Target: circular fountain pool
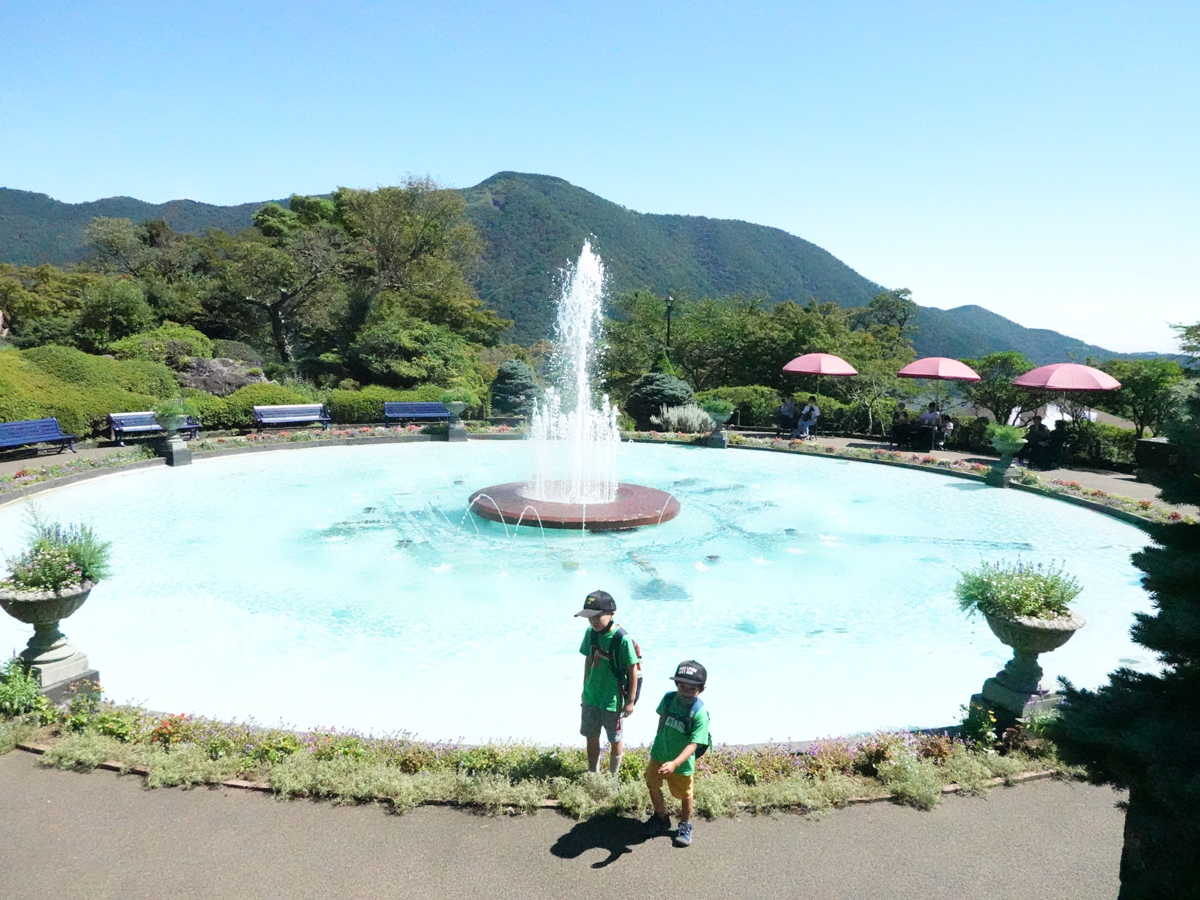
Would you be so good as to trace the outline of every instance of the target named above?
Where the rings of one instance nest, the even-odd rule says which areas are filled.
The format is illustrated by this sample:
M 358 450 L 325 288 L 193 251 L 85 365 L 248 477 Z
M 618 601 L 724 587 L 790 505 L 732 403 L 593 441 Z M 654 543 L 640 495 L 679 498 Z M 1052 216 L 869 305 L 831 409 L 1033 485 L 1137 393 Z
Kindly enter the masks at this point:
M 958 719 L 958 708 L 1008 657 L 985 624 L 961 615 L 951 592 L 959 570 L 998 557 L 1064 562 L 1086 588 L 1076 604 L 1089 623 L 1067 646 L 1041 659 L 1047 675 L 1094 687 L 1117 665 L 1151 669 L 1154 661 L 1127 637 L 1133 611 L 1150 608 L 1128 556 L 1147 540 L 1129 525 L 1069 505 L 919 472 L 792 455 L 622 444 L 621 478 L 672 492 L 683 504 L 678 518 L 646 531 L 590 533 L 510 528 L 466 514 L 468 498 L 480 485 L 519 480 L 528 469 L 528 449 L 520 442 L 334 447 L 203 460 L 190 467 L 118 474 L 40 496 L 36 502 L 47 515 L 65 521 L 89 521 L 114 542 L 116 573 L 63 628 L 101 672 L 110 697 L 140 701 L 154 709 L 294 725 L 414 732 L 426 739 L 577 741 L 583 621 L 573 617 L 587 592 L 601 587 L 617 597 L 620 622 L 639 640 L 645 655 L 646 696 L 629 724 L 630 740 L 649 741 L 655 728 L 654 706 L 678 660 L 696 657 L 708 667 L 715 736 L 726 743 L 801 738 L 886 727 L 943 725 Z M 0 507 L 0 553 L 13 555 L 21 545 L 23 502 Z M 22 648 L 28 628 L 0 616 L 0 649 Z

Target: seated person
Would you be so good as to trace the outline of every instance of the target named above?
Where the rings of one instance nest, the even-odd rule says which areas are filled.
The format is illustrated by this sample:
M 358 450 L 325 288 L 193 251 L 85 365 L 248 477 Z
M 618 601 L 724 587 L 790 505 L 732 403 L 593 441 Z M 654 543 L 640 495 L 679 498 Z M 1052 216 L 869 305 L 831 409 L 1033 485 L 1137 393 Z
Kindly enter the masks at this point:
M 918 420 L 918 425 L 936 428 L 940 427 L 941 421 L 941 416 L 938 410 L 935 402 L 930 402 L 926 411 L 922 412 Z
M 955 425 L 949 414 L 942 414 L 939 429 L 939 445 L 943 450 L 950 443 Z
M 1025 438 L 1027 442 L 1022 452 L 1026 455 L 1030 469 L 1047 469 L 1051 444 L 1051 434 L 1049 430 L 1044 424 L 1041 416 L 1035 415 L 1026 431 Z
M 900 402 L 892 415 L 891 443 L 897 446 L 906 446 L 910 443 L 912 427 L 907 410 L 904 403 Z
M 794 397 L 789 396 L 783 404 L 777 408 L 776 414 L 777 418 L 777 426 L 779 430 L 788 432 L 790 434 L 794 432 L 797 424 L 798 410 Z
M 821 414 L 814 395 L 810 395 L 807 403 L 801 412 L 798 424 L 792 436 L 797 436 L 806 438 L 810 436 L 810 431 L 815 427 L 817 420 Z

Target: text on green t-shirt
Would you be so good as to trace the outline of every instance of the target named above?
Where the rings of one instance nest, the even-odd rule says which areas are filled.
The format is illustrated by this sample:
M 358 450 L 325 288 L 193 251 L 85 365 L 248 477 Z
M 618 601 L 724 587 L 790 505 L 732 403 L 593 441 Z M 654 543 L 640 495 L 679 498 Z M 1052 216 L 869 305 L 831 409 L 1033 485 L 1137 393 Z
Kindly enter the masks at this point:
M 685 732 L 691 707 L 690 703 L 683 703 L 676 692 L 672 691 L 665 695 L 656 710 L 660 717 L 665 716 L 657 732 L 651 751 L 651 758 L 661 763 L 675 760 L 688 744 L 706 745 L 710 744 L 709 731 L 709 714 L 706 708 L 700 709 L 694 717 L 690 731 Z M 675 770 L 679 775 L 693 775 L 695 764 L 694 753 Z

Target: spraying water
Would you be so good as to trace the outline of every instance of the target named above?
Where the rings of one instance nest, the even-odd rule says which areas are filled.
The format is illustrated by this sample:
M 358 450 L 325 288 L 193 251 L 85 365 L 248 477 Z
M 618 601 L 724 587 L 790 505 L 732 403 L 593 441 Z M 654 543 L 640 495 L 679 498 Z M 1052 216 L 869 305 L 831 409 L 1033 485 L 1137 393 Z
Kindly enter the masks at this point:
M 530 436 L 535 458 L 535 473 L 526 486 L 526 497 L 558 503 L 585 504 L 613 503 L 617 498 L 618 481 L 616 461 L 620 440 L 616 409 L 605 394 L 596 409 L 590 377 L 602 336 L 603 263 L 586 241 L 576 266 L 570 270 L 559 301 L 555 352 L 553 363 L 555 386 L 547 389 L 543 402 L 534 406 Z

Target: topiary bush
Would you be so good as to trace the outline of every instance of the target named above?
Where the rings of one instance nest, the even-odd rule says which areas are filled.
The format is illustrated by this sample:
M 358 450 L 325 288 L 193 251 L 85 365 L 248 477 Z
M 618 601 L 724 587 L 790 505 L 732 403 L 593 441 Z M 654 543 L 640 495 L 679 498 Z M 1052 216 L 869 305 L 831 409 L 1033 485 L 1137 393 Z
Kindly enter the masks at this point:
M 212 357 L 232 359 L 250 366 L 261 367 L 263 363 L 262 355 L 248 344 L 238 341 L 217 339 L 212 341 Z
M 701 404 L 708 400 L 721 399 L 733 403 L 736 411 L 731 421 L 742 426 L 762 428 L 774 427 L 776 411 L 781 402 L 776 389 L 759 385 L 722 387 L 697 393 L 694 398 Z
M 687 405 L 693 398 L 692 388 L 685 382 L 673 376 L 662 373 L 648 373 L 637 380 L 626 399 L 624 409 L 635 421 L 639 430 L 650 430 L 653 426 L 651 418 L 660 414 L 662 407 L 677 407 Z
M 159 328 L 126 337 L 109 345 L 109 351 L 119 359 L 152 361 L 180 370 L 193 358 L 212 358 L 213 346 L 209 338 L 194 328 L 166 321 Z

